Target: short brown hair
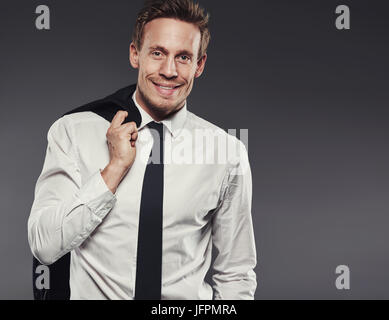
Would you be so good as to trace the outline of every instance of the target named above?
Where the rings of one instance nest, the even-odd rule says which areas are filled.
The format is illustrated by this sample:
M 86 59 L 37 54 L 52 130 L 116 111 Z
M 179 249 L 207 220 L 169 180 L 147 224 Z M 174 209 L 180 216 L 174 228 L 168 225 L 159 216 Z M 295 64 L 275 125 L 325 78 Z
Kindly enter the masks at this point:
M 146 0 L 144 6 L 138 14 L 132 38 L 133 42 L 139 51 L 142 45 L 143 31 L 146 24 L 151 21 L 158 18 L 174 18 L 186 22 L 195 24 L 199 28 L 201 35 L 201 41 L 198 56 L 199 60 L 205 54 L 210 40 L 210 33 L 208 25 L 209 21 L 209 13 L 206 13 L 204 9 L 197 3 L 191 0 Z

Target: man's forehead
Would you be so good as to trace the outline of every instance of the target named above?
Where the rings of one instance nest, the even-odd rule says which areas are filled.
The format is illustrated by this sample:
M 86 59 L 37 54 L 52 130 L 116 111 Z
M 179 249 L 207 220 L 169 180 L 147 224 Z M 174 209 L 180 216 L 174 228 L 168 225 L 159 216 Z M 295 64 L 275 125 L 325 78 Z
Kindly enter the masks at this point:
M 143 37 L 144 37 L 143 44 L 149 48 L 161 46 L 169 50 L 198 50 L 201 39 L 201 34 L 199 29 L 196 25 L 175 19 L 169 18 L 160 18 L 153 20 L 145 25 Z

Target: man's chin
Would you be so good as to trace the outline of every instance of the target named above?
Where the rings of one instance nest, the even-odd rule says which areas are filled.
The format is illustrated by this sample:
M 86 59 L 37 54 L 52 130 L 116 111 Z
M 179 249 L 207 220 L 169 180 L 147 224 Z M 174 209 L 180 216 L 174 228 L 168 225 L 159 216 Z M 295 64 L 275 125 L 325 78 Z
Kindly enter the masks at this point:
M 170 101 L 162 100 L 157 99 L 159 100 L 154 100 L 150 101 L 149 106 L 149 108 L 155 112 L 156 113 L 162 116 L 163 115 L 165 116 L 170 113 L 174 110 L 176 109 L 176 103 Z
M 143 91 L 139 90 L 140 95 L 141 95 L 143 100 L 147 107 L 160 117 L 164 117 L 173 112 L 178 108 L 180 103 L 179 103 L 178 99 L 170 97 L 165 97 L 161 96 L 157 93 L 154 92 L 149 95 L 145 95 Z
M 178 103 L 177 99 L 171 99 L 163 97 L 156 97 L 156 98 L 151 100 L 151 104 L 156 108 L 163 110 L 170 110 L 175 109 L 179 102 Z

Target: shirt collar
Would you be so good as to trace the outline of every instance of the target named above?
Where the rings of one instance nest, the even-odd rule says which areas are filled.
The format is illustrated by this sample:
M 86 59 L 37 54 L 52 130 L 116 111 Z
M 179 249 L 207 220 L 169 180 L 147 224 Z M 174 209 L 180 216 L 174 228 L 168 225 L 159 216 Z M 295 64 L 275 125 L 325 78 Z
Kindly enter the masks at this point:
M 187 103 L 185 102 L 184 106 L 178 111 L 172 115 L 169 116 L 161 121 L 168 129 L 174 138 L 179 134 L 180 131 L 183 127 L 185 123 L 187 115 Z M 141 115 L 142 120 L 138 130 L 140 130 L 149 123 L 155 120 L 137 103 L 136 97 L 136 91 L 132 94 L 132 98 Z

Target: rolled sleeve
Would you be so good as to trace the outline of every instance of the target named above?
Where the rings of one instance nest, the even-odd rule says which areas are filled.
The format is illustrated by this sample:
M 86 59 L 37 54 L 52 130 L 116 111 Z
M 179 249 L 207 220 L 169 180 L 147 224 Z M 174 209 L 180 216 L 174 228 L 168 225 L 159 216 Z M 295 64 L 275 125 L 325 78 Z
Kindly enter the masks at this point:
M 103 219 L 106 215 L 114 206 L 116 202 L 116 197 L 107 186 L 101 174 L 102 169 L 97 170 L 90 178 L 81 188 L 77 193 L 78 198 L 79 198 L 81 203 L 86 205 L 98 218 Z

